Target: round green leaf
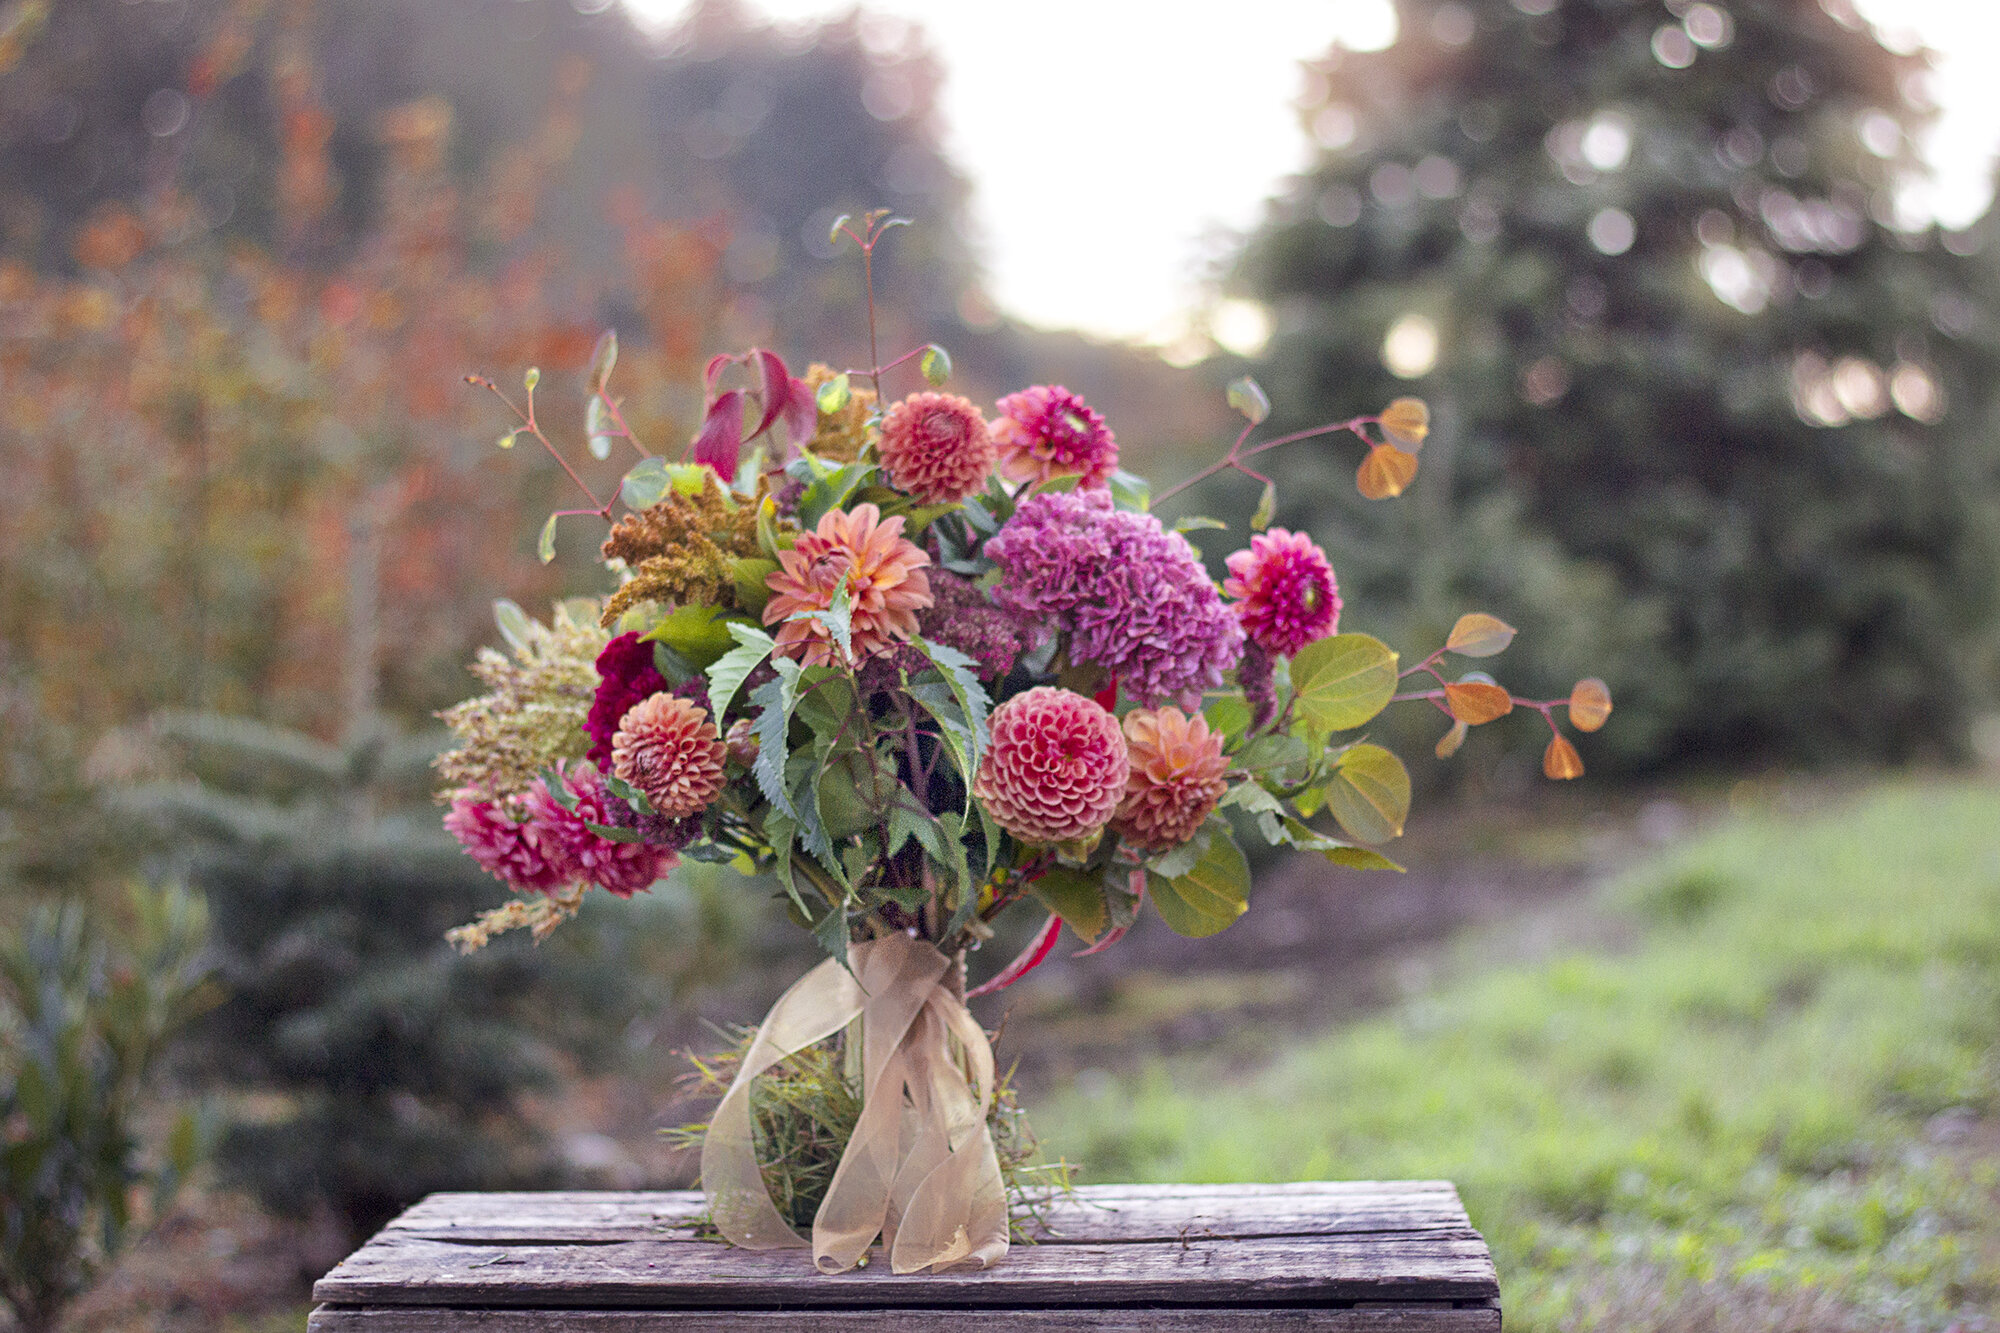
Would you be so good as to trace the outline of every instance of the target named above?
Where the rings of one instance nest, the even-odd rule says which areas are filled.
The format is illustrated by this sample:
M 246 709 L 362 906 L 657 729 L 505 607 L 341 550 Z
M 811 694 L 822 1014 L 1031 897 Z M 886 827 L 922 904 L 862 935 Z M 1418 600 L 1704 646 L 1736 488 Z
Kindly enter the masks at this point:
M 1353 838 L 1365 843 L 1387 842 L 1401 835 L 1409 811 L 1411 788 L 1407 770 L 1395 754 L 1379 746 L 1361 743 L 1341 754 L 1333 778 L 1326 790 L 1328 807 L 1341 827 Z
M 1152 872 L 1148 874 L 1148 890 L 1164 922 L 1178 934 L 1195 939 L 1215 934 L 1231 925 L 1246 909 L 1251 876 L 1246 858 L 1226 830 L 1216 826 L 1202 855 L 1187 873 L 1171 880 Z
M 1310 643 L 1291 659 L 1291 678 L 1295 694 L 1295 712 L 1311 731 L 1319 735 L 1361 726 L 1379 714 L 1394 694 L 1398 679 L 1396 653 L 1374 637 L 1362 634 L 1342 634 Z

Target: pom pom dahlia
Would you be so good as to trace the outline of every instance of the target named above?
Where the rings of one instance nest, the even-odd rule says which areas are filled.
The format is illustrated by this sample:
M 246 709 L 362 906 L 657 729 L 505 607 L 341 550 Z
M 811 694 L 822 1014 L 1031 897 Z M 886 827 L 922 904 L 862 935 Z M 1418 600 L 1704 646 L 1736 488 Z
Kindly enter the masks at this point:
M 572 881 L 574 876 L 564 847 L 547 826 L 532 819 L 511 818 L 500 806 L 460 792 L 443 819 L 444 826 L 481 867 L 516 890 L 550 892 Z
M 893 405 L 882 422 L 878 453 L 891 485 L 925 504 L 956 504 L 983 488 L 996 460 L 996 447 L 986 422 L 973 404 L 959 396 L 921 391 Z
M 1107 491 L 1038 494 L 1029 498 L 984 549 L 1004 574 L 995 596 L 1002 605 L 1027 614 L 1054 618 L 1070 635 L 1070 660 L 1096 664 L 1116 675 L 1129 695 L 1146 706 L 1172 700 L 1194 709 L 1203 691 L 1218 686 L 1237 661 L 1244 641 L 1241 624 L 1224 604 L 1197 556 L 1181 535 L 1166 532 L 1152 514 L 1117 511 Z
M 831 664 L 840 651 L 827 626 L 818 620 L 789 620 L 797 612 L 829 609 L 841 586 L 847 587 L 851 601 L 850 633 L 854 661 L 866 661 L 918 632 L 917 612 L 933 604 L 925 567 L 931 563 L 929 555 L 901 536 L 904 520 L 900 515 L 883 521 L 876 505 L 863 503 L 850 512 L 832 510 L 822 517 L 815 532 L 802 534 L 791 549 L 778 553 L 781 567 L 765 580 L 773 595 L 762 613 L 765 625 L 782 624 L 776 636 L 779 652 L 810 665 Z
M 599 682 L 583 727 L 592 740 L 586 757 L 601 770 L 611 768 L 613 737 L 624 714 L 639 701 L 667 688 L 666 680 L 656 668 L 652 643 L 642 641 L 637 633 L 625 633 L 612 638 L 595 659 Z
M 1098 831 L 1110 819 L 1125 790 L 1128 773 L 1126 745 L 1115 718 L 1091 699 L 1057 687 L 1036 687 L 1006 700 L 990 717 L 990 739 L 973 790 L 1002 828 L 1026 842 L 1063 843 Z
M 1222 587 L 1225 594 L 1239 600 L 1233 605 L 1250 639 L 1272 655 L 1291 656 L 1306 644 L 1335 633 L 1342 604 L 1335 577 L 1323 551 L 1308 536 L 1277 528 L 1253 537 L 1250 549 L 1231 554 L 1226 560 L 1229 576 Z
M 997 406 L 1001 416 L 992 426 L 1002 475 L 1014 482 L 1042 482 L 1061 475 L 1080 474 L 1080 488 L 1103 488 L 1118 465 L 1116 439 L 1099 414 L 1063 386 L 1035 386 L 1000 399 Z
M 1171 705 L 1157 710 L 1134 709 L 1122 722 L 1131 767 L 1124 796 L 1110 827 L 1132 845 L 1150 851 L 1166 850 L 1189 840 L 1209 816 L 1227 788 L 1222 734 L 1211 731 L 1200 712 L 1189 717 Z
M 574 810 L 563 808 L 540 778 L 526 793 L 522 802 L 532 822 L 542 826 L 545 838 L 559 847 L 568 869 L 567 880 L 586 880 L 620 897 L 629 897 L 668 873 L 680 860 L 672 849 L 641 842 L 622 842 L 600 836 L 587 825 L 619 826 L 618 808 L 622 806 L 628 823 L 631 809 L 609 793 L 594 768 L 568 768 L 562 775 L 566 786 L 576 799 Z
M 615 775 L 642 791 L 656 811 L 670 820 L 696 814 L 710 804 L 723 785 L 724 746 L 706 710 L 682 698 L 658 693 L 633 706 L 622 718 L 612 748 Z

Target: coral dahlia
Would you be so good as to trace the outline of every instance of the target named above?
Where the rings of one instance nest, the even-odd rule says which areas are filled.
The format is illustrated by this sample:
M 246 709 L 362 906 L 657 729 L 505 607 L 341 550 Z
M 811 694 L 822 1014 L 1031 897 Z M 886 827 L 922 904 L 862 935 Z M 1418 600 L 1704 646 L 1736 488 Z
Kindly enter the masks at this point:
M 673 820 L 700 812 L 710 804 L 723 785 L 724 746 L 706 710 L 673 694 L 657 693 L 633 706 L 621 719 L 612 748 L 615 775 L 642 791 L 658 814 Z
M 1342 604 L 1333 570 L 1322 550 L 1307 536 L 1276 528 L 1253 537 L 1250 549 L 1231 554 L 1226 562 L 1229 575 L 1222 588 L 1226 595 L 1239 600 L 1233 605 L 1250 639 L 1272 655 L 1291 656 L 1308 643 L 1335 633 Z
M 1061 475 L 1080 474 L 1080 488 L 1104 488 L 1119 461 L 1115 437 L 1099 415 L 1078 396 L 1059 386 L 1036 386 L 1002 398 L 997 404 L 1001 417 L 992 427 L 1002 475 L 1014 482 L 1042 482 Z
M 1115 718 L 1091 699 L 1057 687 L 1037 687 L 1010 698 L 996 709 L 990 720 L 990 741 L 974 785 L 974 793 L 1001 827 L 1024 841 L 1042 843 L 1068 842 L 1100 830 L 1114 813 L 1125 790 L 1129 769 L 1125 742 Z
M 782 624 L 776 636 L 778 651 L 811 666 L 833 663 L 840 653 L 829 628 L 819 619 L 790 619 L 797 613 L 829 609 L 843 585 L 851 598 L 852 664 L 877 655 L 918 633 L 917 612 L 933 604 L 926 570 L 931 557 L 901 535 L 905 519 L 899 516 L 883 521 L 875 504 L 863 503 L 850 512 L 832 510 L 823 516 L 814 532 L 801 534 L 793 548 L 779 553 L 781 568 L 766 577 L 773 595 L 762 613 L 765 625 Z
M 983 488 L 996 460 L 996 447 L 987 424 L 975 405 L 960 396 L 922 391 L 895 404 L 883 419 L 878 452 L 891 485 L 925 504 L 956 504 Z
M 1189 840 L 1212 812 L 1227 788 L 1222 734 L 1211 731 L 1202 714 L 1185 715 L 1177 708 L 1169 706 L 1156 710 L 1134 709 L 1122 721 L 1131 766 L 1124 796 L 1110 827 L 1129 843 L 1149 851 L 1165 850 Z

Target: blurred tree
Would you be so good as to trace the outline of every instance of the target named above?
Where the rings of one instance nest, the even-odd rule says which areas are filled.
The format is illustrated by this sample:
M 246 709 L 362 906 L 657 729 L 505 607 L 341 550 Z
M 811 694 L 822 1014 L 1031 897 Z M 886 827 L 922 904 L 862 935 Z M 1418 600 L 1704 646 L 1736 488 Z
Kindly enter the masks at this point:
M 160 1150 L 148 1153 L 137 1132 L 153 1068 L 166 1043 L 214 997 L 206 983 L 205 918 L 200 901 L 177 888 L 138 887 L 131 890 L 125 928 L 109 932 L 77 902 L 41 907 L 20 932 L 0 935 L 0 1209 L 0 1300 L 10 1307 L 23 1333 L 51 1333 L 68 1303 L 94 1283 L 143 1228 L 160 1220 L 205 1146 L 206 1129 L 193 1110 L 176 1113 Z
M 1984 692 L 1965 647 L 2000 614 L 2000 459 L 1986 415 L 1997 347 L 1989 316 L 1971 300 L 1969 262 L 1916 220 L 1898 218 L 1895 185 L 1915 169 L 1910 133 L 1922 117 L 1922 59 L 1886 51 L 1844 0 L 1513 0 L 1400 0 L 1401 39 L 1379 54 L 1334 53 L 1314 68 L 1302 112 L 1321 150 L 1246 247 L 1232 281 L 1270 304 L 1278 331 L 1259 370 L 1286 417 L 1301 423 L 1413 390 L 1432 400 L 1439 422 L 1406 508 L 1373 507 L 1316 460 L 1281 461 L 1288 514 L 1307 498 L 1324 526 L 1342 525 L 1347 587 L 1433 615 L 1432 607 L 1468 598 L 1529 628 L 1571 622 L 1575 655 L 1527 662 L 1546 690 L 1589 668 L 1611 679 L 1620 716 L 1603 741 L 1634 765 L 1905 757 L 1958 751 Z

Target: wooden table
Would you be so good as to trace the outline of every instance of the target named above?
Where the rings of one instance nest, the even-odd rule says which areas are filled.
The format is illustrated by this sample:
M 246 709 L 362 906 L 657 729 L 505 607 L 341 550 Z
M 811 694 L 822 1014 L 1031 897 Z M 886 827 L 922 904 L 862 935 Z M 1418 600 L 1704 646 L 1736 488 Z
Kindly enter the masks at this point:
M 1117 1185 L 1083 1188 L 1052 1211 L 1053 1232 L 1037 1244 L 1017 1244 L 993 1270 L 895 1278 L 881 1262 L 832 1278 L 815 1273 L 806 1250 L 748 1253 L 692 1236 L 703 1199 L 694 1192 L 438 1194 L 414 1206 L 317 1283 L 311 1333 L 664 1333 L 668 1330 L 887 1329 L 919 1333 L 959 1330 L 1334 1330 L 1376 1333 L 1497 1333 L 1501 1323 L 1497 1280 L 1488 1251 L 1449 1182 L 1315 1182 L 1274 1185 Z

